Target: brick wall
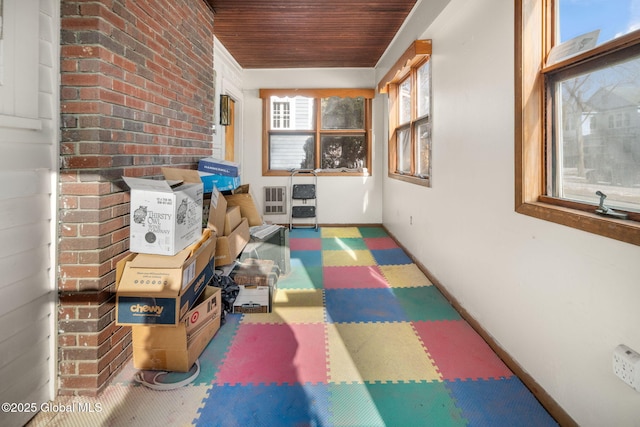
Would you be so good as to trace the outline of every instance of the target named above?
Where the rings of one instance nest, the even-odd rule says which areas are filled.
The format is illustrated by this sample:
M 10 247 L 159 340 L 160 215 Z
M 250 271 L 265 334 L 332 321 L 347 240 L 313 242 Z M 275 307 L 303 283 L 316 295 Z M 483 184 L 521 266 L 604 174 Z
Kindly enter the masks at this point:
M 162 166 L 195 168 L 198 159 L 212 154 L 212 130 L 214 109 L 213 36 L 213 14 L 204 0 L 61 0 L 61 168 L 60 183 L 58 347 L 59 377 L 59 394 L 97 395 L 130 357 L 132 351 L 130 328 L 115 326 L 114 295 L 115 265 L 128 251 L 129 193 L 120 176 L 160 176 Z

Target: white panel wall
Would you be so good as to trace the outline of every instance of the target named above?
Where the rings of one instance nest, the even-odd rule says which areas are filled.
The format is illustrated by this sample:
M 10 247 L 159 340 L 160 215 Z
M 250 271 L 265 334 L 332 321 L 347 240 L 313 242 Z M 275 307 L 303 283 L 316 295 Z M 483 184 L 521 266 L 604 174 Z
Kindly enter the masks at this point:
M 640 426 L 640 394 L 619 380 L 611 371 L 613 349 L 622 342 L 640 352 L 640 247 L 627 244 L 514 213 L 514 2 L 499 0 L 452 0 L 434 22 L 418 18 L 435 6 L 433 2 L 422 1 L 395 44 L 387 53 L 376 73 L 379 79 L 414 38 L 431 38 L 433 42 L 433 187 L 428 189 L 384 177 L 383 222 L 541 386 L 582 426 Z M 386 131 L 385 124 L 377 122 L 378 134 Z
M 315 69 L 307 70 L 285 69 L 282 70 L 244 70 L 243 75 L 244 102 L 243 113 L 243 141 L 242 176 L 243 182 L 250 184 L 254 198 L 262 212 L 264 186 L 289 186 L 289 177 L 262 177 L 262 146 L 262 101 L 259 97 L 259 88 L 375 88 L 374 73 L 373 69 Z M 381 186 L 383 170 L 382 142 L 384 138 L 381 138 L 373 131 L 373 175 L 368 177 L 336 177 L 322 176 L 318 178 L 318 222 L 330 224 L 349 224 L 380 223 L 382 218 L 381 213 Z M 268 215 L 263 219 L 276 223 L 289 223 L 288 215 Z M 380 117 L 380 103 L 374 102 L 374 117 Z
M 0 411 L 0 426 L 21 426 L 34 415 L 42 404 L 55 396 L 55 343 L 55 244 L 57 164 L 59 101 L 59 43 L 60 21 L 59 2 L 52 0 L 4 0 L 4 38 L 1 42 L 6 49 L 0 49 L 3 78 L 0 84 L 0 213 L 0 401 L 31 406 L 14 406 L 15 412 Z

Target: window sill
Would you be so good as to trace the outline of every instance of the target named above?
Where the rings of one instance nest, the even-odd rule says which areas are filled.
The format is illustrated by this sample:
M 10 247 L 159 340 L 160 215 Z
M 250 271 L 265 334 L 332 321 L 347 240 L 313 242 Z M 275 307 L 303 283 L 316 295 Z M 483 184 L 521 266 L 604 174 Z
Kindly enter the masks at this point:
M 422 186 L 431 187 L 430 178 L 421 178 L 416 176 L 399 174 L 391 172 L 388 174 L 389 178 L 395 179 L 406 182 Z
M 590 212 L 583 211 L 563 206 L 558 206 L 540 201 L 541 202 L 525 202 L 516 207 L 516 212 L 540 219 L 571 227 L 577 229 L 635 245 L 640 245 L 640 223 L 636 221 L 618 219 L 606 217 Z

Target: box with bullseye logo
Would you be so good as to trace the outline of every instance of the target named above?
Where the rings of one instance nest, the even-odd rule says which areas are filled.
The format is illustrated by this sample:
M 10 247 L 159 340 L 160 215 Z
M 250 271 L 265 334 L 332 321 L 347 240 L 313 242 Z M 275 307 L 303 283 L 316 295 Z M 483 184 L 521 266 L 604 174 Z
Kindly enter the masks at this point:
M 222 311 L 221 288 L 207 286 L 195 306 L 186 315 L 183 321 L 174 327 L 146 326 L 132 326 L 133 362 L 135 368 L 146 370 L 159 370 L 185 372 L 189 370 L 220 328 Z
M 202 294 L 196 303 L 195 307 L 188 312 L 184 319 L 185 328 L 188 339 L 189 338 L 198 332 L 213 319 L 221 316 L 221 288 L 211 286 L 207 286 Z

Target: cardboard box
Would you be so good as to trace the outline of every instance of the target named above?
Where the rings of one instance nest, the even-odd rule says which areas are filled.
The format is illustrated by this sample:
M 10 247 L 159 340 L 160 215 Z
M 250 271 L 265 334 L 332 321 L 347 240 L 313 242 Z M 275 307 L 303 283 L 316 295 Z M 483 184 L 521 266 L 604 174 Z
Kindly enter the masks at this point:
M 212 191 L 215 187 L 220 191 L 229 191 L 234 190 L 240 186 L 240 177 L 232 177 L 208 173 L 199 171 L 199 175 L 201 180 L 203 184 L 203 189 L 204 193 L 208 193 Z
M 240 206 L 228 206 L 226 210 L 224 229 L 223 235 L 228 235 L 239 226 L 242 220 L 240 209 Z
M 131 254 L 118 263 L 116 269 L 116 325 L 152 325 L 175 326 L 194 304 L 215 273 L 213 257 L 216 249 L 216 239 L 211 230 L 205 229 L 199 241 L 174 256 L 167 256 L 143 254 Z
M 187 338 L 189 338 L 203 328 L 208 322 L 221 315 L 222 305 L 222 289 L 214 286 L 208 285 L 204 290 L 192 308 L 183 318 L 182 323 L 184 323 L 186 330 Z
M 250 226 L 256 226 L 263 225 L 264 222 L 250 193 L 241 193 L 239 194 L 234 194 L 225 196 L 228 206 L 239 206 L 241 211 L 241 216 L 248 219 Z
M 250 237 L 249 227 L 247 218 L 243 218 L 239 226 L 227 236 L 218 237 L 216 242 L 215 263 L 216 266 L 221 266 L 233 263 L 240 254 L 248 242 Z
M 198 166 L 198 170 L 204 172 L 225 176 L 234 177 L 240 177 L 240 164 L 226 160 L 218 159 L 212 157 L 208 157 L 199 160 Z
M 224 232 L 225 218 L 228 206 L 225 197 L 215 188 L 211 194 L 207 227 L 215 232 L 218 237 L 223 236 Z
M 239 263 L 232 273 L 233 278 L 236 284 L 241 285 L 268 285 L 274 287 L 278 277 L 277 268 L 273 260 L 246 258 L 243 262 Z
M 180 169 L 176 176 L 180 176 L 181 184 L 175 185 L 174 181 L 127 177 L 122 177 L 131 190 L 130 215 L 130 248 L 131 252 L 173 256 L 199 239 L 202 231 L 202 223 L 203 185 L 196 171 L 184 170 Z
M 136 369 L 149 370 L 157 370 L 181 372 L 188 372 L 219 329 L 221 320 L 221 289 L 208 285 L 200 304 L 187 315 L 185 321 L 174 327 L 140 326 L 132 326 L 133 363 Z M 198 317 L 197 321 L 190 324 L 189 320 L 200 310 L 207 312 L 205 316 Z
M 278 269 L 274 262 L 269 260 L 248 259 L 236 267 L 232 273 L 233 279 L 240 289 L 235 301 L 234 301 L 233 313 L 264 313 L 271 312 L 273 299 L 277 290 Z
M 267 313 L 271 311 L 272 292 L 269 285 L 250 285 L 239 285 L 239 292 L 233 304 L 233 313 Z
M 248 220 L 243 218 L 238 226 L 226 236 L 224 235 L 225 221 L 227 213 L 227 206 L 226 197 L 222 195 L 219 191 L 215 190 L 212 194 L 209 212 L 208 228 L 214 231 L 217 235 L 215 258 L 215 266 L 221 266 L 233 263 L 240 254 L 250 239 Z

